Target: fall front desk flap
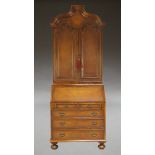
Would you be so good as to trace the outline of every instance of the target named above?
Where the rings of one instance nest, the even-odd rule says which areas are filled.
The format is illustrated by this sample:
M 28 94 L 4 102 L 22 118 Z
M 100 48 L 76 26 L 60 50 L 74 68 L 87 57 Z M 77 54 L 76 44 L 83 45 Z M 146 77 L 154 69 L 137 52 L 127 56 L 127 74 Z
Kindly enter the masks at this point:
M 71 85 L 67 86 L 53 85 L 52 88 L 52 102 L 67 102 L 71 101 L 78 102 L 105 102 L 104 86 L 102 85 L 81 85 L 73 86 Z

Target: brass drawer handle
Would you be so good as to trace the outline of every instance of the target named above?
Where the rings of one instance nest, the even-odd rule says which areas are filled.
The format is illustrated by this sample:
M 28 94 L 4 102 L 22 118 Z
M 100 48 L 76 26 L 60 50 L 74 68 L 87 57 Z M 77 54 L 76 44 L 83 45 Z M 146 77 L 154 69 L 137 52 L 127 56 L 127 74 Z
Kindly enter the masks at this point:
M 98 114 L 96 112 L 92 112 L 91 114 L 92 116 L 96 116 Z
M 97 135 L 98 134 L 94 133 L 90 135 L 92 135 L 92 137 L 97 137 Z
M 97 122 L 93 121 L 95 122 L 92 122 L 92 125 L 97 125 Z
M 66 135 L 64 133 L 60 133 L 59 135 L 60 137 L 64 137 Z
M 59 113 L 61 117 L 65 116 L 65 113 L 63 112 L 61 112 Z

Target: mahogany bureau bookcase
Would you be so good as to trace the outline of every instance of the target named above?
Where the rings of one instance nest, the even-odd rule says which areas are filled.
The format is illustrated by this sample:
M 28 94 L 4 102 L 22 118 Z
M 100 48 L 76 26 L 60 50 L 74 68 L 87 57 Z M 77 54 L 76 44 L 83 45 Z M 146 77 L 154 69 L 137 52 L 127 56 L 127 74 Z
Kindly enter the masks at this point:
M 98 16 L 94 14 L 86 12 L 83 5 L 72 5 L 68 13 L 61 14 L 57 16 L 52 20 L 51 25 L 53 32 L 52 40 L 53 42 L 53 83 L 51 87 L 51 100 L 50 104 L 51 118 L 51 138 L 50 140 L 52 149 L 57 149 L 58 147 L 57 142 L 99 142 L 98 148 L 104 149 L 106 140 L 105 129 L 106 129 L 105 104 L 105 98 L 104 85 L 102 81 L 102 55 L 103 49 L 102 40 L 102 36 L 104 24 Z

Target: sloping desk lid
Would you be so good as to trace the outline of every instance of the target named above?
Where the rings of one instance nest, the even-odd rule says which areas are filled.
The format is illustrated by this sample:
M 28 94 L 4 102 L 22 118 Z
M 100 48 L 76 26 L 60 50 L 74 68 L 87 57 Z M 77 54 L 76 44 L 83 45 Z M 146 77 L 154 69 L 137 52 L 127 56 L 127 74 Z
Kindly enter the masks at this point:
M 53 85 L 52 90 L 52 102 L 84 102 L 105 102 L 104 86 L 102 85 L 66 85 L 68 86 Z

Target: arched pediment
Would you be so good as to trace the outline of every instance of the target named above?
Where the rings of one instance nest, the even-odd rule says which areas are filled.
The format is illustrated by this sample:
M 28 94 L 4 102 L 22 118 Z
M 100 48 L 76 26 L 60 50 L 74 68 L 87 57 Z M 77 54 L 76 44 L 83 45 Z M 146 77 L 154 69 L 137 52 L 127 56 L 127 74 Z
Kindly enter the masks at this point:
M 97 15 L 90 13 L 86 12 L 84 8 L 84 5 L 71 5 L 70 11 L 67 13 L 62 14 L 57 16 L 51 23 L 51 26 L 54 28 L 68 26 L 66 27 L 77 28 L 81 28 L 89 26 L 98 27 L 102 28 L 105 25 Z

